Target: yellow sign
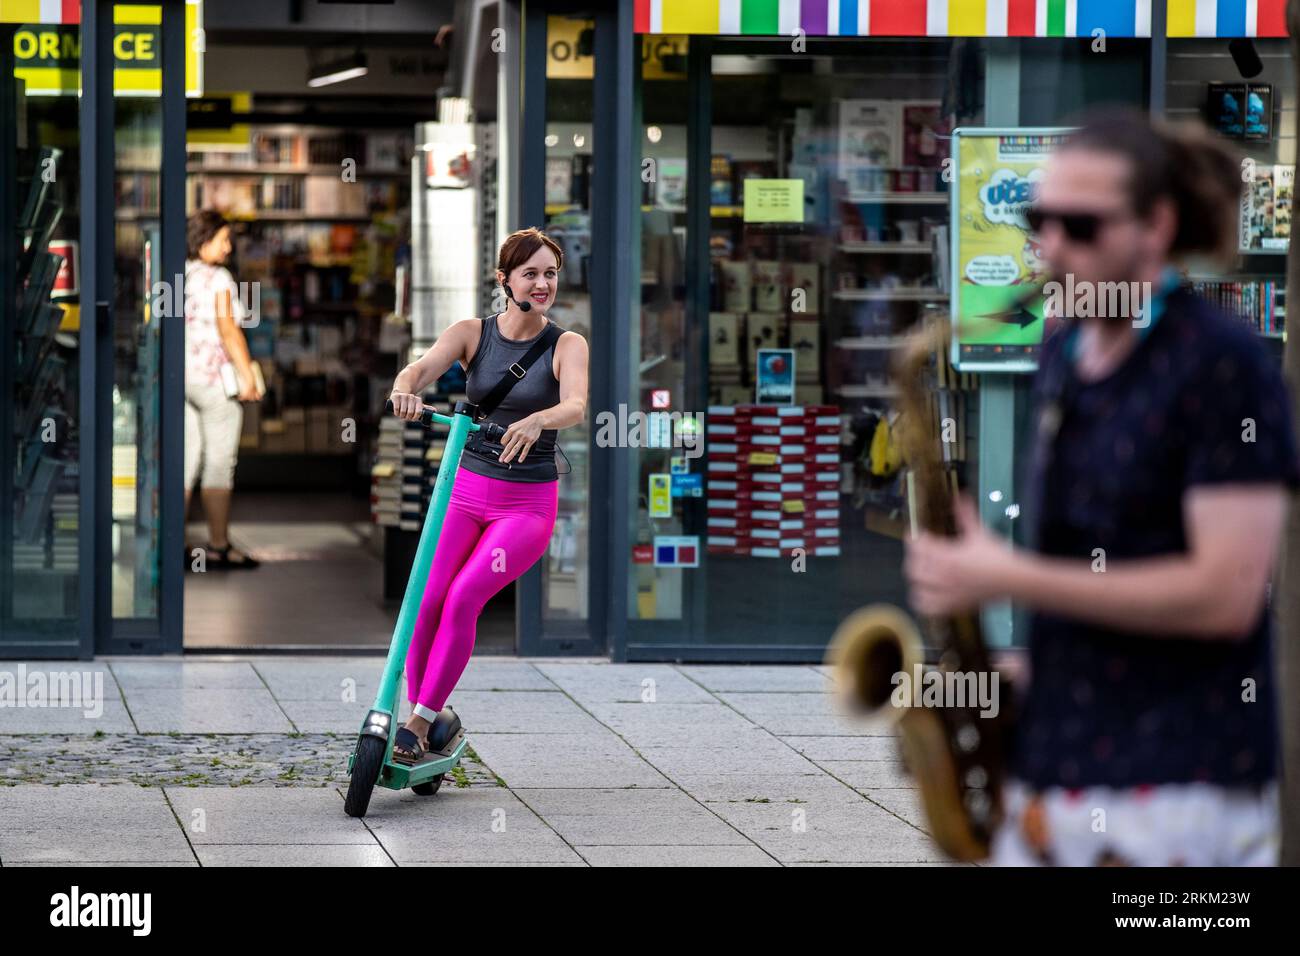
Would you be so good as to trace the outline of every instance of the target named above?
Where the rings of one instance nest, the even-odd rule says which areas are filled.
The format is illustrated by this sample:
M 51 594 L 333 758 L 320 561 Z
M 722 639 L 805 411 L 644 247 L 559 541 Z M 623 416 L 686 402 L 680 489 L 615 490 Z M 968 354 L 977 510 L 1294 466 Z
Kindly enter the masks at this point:
M 800 179 L 771 179 L 749 178 L 744 180 L 743 221 L 757 223 L 804 223 L 804 181 Z
M 192 150 L 229 151 L 236 148 L 247 148 L 252 140 L 249 125 L 236 121 L 240 114 L 250 113 L 252 106 L 252 94 L 248 92 L 233 93 L 210 93 L 203 97 L 190 100 L 188 104 L 186 139 L 187 147 Z
M 80 90 L 80 60 L 82 37 L 80 25 L 30 23 L 17 27 L 13 37 L 14 75 L 26 83 L 26 95 L 76 95 Z M 117 96 L 159 97 L 161 88 L 161 6 L 127 5 L 114 5 L 114 91 Z M 186 94 L 191 97 L 202 96 L 204 38 L 202 26 L 202 0 L 186 0 Z
M 561 79 L 594 79 L 594 21 L 553 15 L 548 17 L 547 36 L 547 77 Z M 644 35 L 640 37 L 642 49 L 642 75 L 644 79 L 685 79 L 685 59 L 688 48 L 688 37 L 683 35 Z
M 667 473 L 650 473 L 649 478 L 649 518 L 668 518 L 672 516 L 671 490 L 671 475 Z

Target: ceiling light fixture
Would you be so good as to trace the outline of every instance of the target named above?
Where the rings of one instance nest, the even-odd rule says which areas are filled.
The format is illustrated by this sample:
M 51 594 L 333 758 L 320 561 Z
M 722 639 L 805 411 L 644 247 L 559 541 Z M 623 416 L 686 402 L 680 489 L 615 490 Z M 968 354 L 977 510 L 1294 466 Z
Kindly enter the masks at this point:
M 364 53 L 358 51 L 353 55 L 313 67 L 309 70 L 308 86 L 314 88 L 335 84 L 367 75 L 368 71 L 367 61 Z

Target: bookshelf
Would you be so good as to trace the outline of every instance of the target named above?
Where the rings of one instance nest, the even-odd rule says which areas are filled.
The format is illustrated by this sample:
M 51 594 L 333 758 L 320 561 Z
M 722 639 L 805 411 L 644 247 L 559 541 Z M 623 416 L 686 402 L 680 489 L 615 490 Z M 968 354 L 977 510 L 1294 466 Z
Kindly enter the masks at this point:
M 240 456 L 266 457 L 286 466 L 280 486 L 291 487 L 302 470 L 332 466 L 335 459 L 353 457 L 356 484 L 366 483 L 379 429 L 373 383 L 391 380 L 400 365 L 402 348 L 384 342 L 383 320 L 394 309 L 396 266 L 409 252 L 410 160 L 414 150 L 414 133 L 386 129 L 360 130 L 296 124 L 252 125 L 248 148 L 235 152 L 191 152 L 187 159 L 187 212 L 214 207 L 234 223 L 231 269 L 237 281 L 258 284 L 261 320 L 245 330 L 252 358 L 261 364 L 268 391 L 261 403 L 246 404 Z M 261 484 L 281 470 L 253 466 Z M 343 441 L 344 421 L 354 421 L 353 441 Z

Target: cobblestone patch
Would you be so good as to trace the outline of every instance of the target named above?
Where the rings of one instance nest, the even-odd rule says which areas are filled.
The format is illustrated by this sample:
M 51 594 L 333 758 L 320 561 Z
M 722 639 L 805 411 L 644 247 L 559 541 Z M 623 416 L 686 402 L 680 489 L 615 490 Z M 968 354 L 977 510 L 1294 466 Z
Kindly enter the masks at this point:
M 347 785 L 347 761 L 357 738 L 351 735 L 323 734 L 176 735 L 170 734 L 133 734 L 59 735 L 0 735 L 0 785 L 43 784 L 132 783 L 143 786 L 280 786 L 319 787 Z M 471 749 L 443 786 L 504 786 Z

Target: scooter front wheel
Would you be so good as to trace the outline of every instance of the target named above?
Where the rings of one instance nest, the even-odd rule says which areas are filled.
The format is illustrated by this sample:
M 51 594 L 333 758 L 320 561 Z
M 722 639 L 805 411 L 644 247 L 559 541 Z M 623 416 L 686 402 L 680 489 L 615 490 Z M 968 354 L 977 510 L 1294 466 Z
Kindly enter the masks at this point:
M 365 816 L 375 786 L 379 777 L 386 748 L 385 741 L 373 736 L 363 735 L 358 742 L 348 791 L 345 803 L 345 812 L 350 816 L 360 818 Z

